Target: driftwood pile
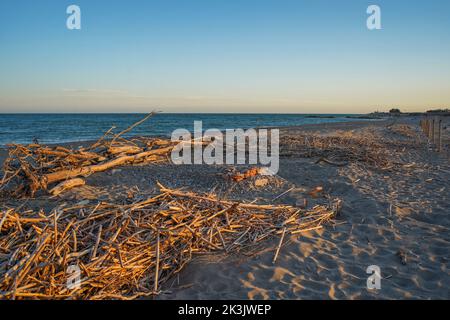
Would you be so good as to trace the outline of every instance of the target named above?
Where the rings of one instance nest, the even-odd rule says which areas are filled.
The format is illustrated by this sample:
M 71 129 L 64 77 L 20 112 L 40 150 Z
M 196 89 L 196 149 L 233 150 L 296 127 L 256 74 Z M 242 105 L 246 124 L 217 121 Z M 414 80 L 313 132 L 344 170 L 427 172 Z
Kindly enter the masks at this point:
M 56 208 L 50 213 L 29 211 L 21 212 L 11 209 L 0 214 L 0 298 L 7 299 L 23 298 L 52 299 L 131 299 L 159 294 L 160 286 L 183 267 L 195 253 L 223 252 L 228 253 L 249 250 L 263 240 L 275 235 L 296 234 L 304 231 L 318 229 L 335 216 L 341 204 L 337 201 L 328 206 L 317 206 L 308 211 L 289 206 L 255 204 L 220 200 L 210 195 L 200 195 L 179 190 L 170 190 L 160 185 L 160 194 L 143 201 L 126 205 L 107 203 Z M 68 270 L 74 266 L 79 268 L 81 281 L 79 286 L 72 287 L 68 285 L 69 277 Z M 275 255 L 275 260 L 281 246 L 282 239 Z
M 340 166 L 345 166 L 352 162 L 362 163 L 376 169 L 386 170 L 391 168 L 398 164 L 392 154 L 392 150 L 401 152 L 406 146 L 405 143 L 386 141 L 379 136 L 367 135 L 349 135 L 344 134 L 328 136 L 314 135 L 300 135 L 284 137 L 281 141 L 280 149 L 282 150 L 279 156 L 289 156 L 294 155 L 306 158 L 317 158 L 317 163 L 323 162 L 331 165 Z M 406 147 L 411 148 L 410 143 Z
M 56 195 L 67 189 L 85 184 L 81 177 L 84 177 L 119 166 L 127 164 L 152 163 L 166 161 L 173 147 L 173 143 L 169 140 L 154 138 L 146 138 L 124 139 L 122 135 L 149 118 L 152 114 L 114 136 L 111 129 L 101 138 L 91 146 L 75 149 L 59 146 L 46 146 L 38 144 L 22 145 L 14 144 L 8 145 L 9 155 L 3 166 L 4 175 L 0 182 L 0 190 L 11 189 L 10 196 L 33 195 L 40 189 L 47 190 L 52 184 L 61 183 L 49 191 Z

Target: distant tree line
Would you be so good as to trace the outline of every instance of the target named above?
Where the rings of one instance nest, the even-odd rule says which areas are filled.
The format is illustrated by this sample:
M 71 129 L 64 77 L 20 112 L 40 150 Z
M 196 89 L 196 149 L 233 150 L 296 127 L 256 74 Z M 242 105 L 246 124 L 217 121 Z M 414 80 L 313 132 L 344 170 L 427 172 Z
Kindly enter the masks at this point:
M 450 109 L 435 109 L 433 110 L 428 110 L 427 113 L 450 113 Z

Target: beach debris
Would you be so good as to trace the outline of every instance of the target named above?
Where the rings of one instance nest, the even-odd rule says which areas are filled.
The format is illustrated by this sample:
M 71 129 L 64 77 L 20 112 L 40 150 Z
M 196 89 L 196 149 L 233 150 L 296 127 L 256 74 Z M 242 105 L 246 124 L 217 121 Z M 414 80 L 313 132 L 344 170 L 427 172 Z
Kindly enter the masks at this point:
M 255 167 L 254 167 L 242 173 L 237 173 L 235 174 L 231 177 L 233 181 L 239 182 L 249 178 L 254 177 L 260 174 L 261 174 L 261 168 Z
M 272 202 L 279 199 L 284 196 L 291 192 L 291 191 L 295 189 L 295 187 L 292 187 L 287 190 L 283 192 L 274 198 L 273 197 Z
M 395 124 L 389 127 L 388 126 L 389 132 L 390 131 L 396 134 L 404 136 L 408 138 L 410 138 L 417 139 L 419 135 L 418 131 L 415 130 L 412 126 L 405 124 Z
M 27 210 L 23 205 L 13 208 L 2 206 L 0 213 L 0 299 L 133 299 L 145 296 L 153 296 L 162 292 L 164 283 L 176 274 L 197 254 L 223 253 L 227 254 L 236 253 L 256 254 L 265 239 L 282 235 L 274 259 L 275 263 L 286 234 L 297 234 L 321 228 L 335 217 L 338 198 L 307 211 L 305 206 L 279 205 L 223 199 L 212 193 L 200 194 L 180 189 L 169 189 L 159 184 L 159 193 L 148 195 L 137 194 L 135 189 L 126 190 L 126 201 L 112 202 L 99 201 L 95 197 L 75 203 L 60 203 L 52 210 L 46 208 Z M 8 192 L 11 197 L 30 197 L 41 189 L 57 196 L 70 189 L 85 185 L 85 177 L 110 169 L 112 174 L 119 172 L 117 167 L 124 165 L 135 165 L 167 161 L 176 142 L 164 139 L 139 137 L 126 139 L 122 136 L 152 116 L 153 113 L 115 135 L 112 128 L 90 146 L 74 148 L 65 146 L 46 146 L 35 143 L 27 145 L 12 144 L 8 146 L 9 155 L 4 164 L 0 190 Z M 262 187 L 273 184 L 274 178 L 258 177 L 269 173 L 267 169 L 255 167 L 241 173 L 234 172 L 228 176 L 234 183 L 248 180 L 250 185 Z M 81 277 L 79 286 L 68 286 L 70 271 L 78 267 Z
M 316 186 L 316 187 L 312 189 L 309 193 L 310 196 L 314 198 L 317 198 L 322 192 L 323 194 L 323 187 L 321 186 Z
M 59 195 L 64 192 L 70 189 L 80 186 L 85 185 L 85 180 L 80 178 L 74 178 L 60 183 L 49 191 L 49 193 L 55 196 Z
M 399 216 L 407 216 L 413 213 L 413 212 L 412 208 L 408 207 L 403 207 L 395 206 L 395 214 Z
M 161 292 L 164 283 L 176 274 L 197 254 L 215 252 L 219 253 L 255 252 L 263 240 L 281 234 L 280 249 L 285 235 L 318 229 L 333 220 L 335 213 L 333 208 L 325 205 L 306 210 L 285 205 L 259 204 L 220 199 L 211 194 L 200 194 L 180 189 L 169 189 L 159 184 L 160 191 L 148 198 L 130 203 L 89 202 L 66 206 L 59 206 L 49 212 L 10 208 L 0 213 L 0 299 L 133 299 L 145 296 L 153 296 Z M 68 270 L 79 267 L 81 283 L 75 287 L 68 287 Z
M 272 262 L 275 263 L 279 254 L 281 247 L 283 243 L 284 238 L 286 233 L 286 228 L 283 228 L 283 230 L 278 247 L 277 248 Z
M 332 207 L 336 217 L 341 213 L 343 206 L 343 200 L 341 199 L 333 199 L 330 206 Z
M 263 187 L 269 184 L 269 180 L 266 178 L 258 178 L 260 179 L 256 179 L 254 183 L 255 187 Z
M 403 154 L 405 149 L 411 150 L 415 149 L 419 149 L 423 147 L 416 139 L 409 140 L 405 139 L 391 139 L 374 130 L 368 129 L 360 132 L 338 131 L 331 134 L 309 133 L 304 133 L 283 136 L 280 141 L 280 156 L 297 156 L 305 158 L 316 158 L 315 164 L 324 163 L 339 167 L 344 167 L 352 163 L 359 163 L 370 166 L 375 169 L 386 171 L 401 167 L 406 163 L 398 162 L 399 154 Z
M 168 160 L 175 143 L 171 141 L 157 138 L 141 138 L 125 139 L 121 136 L 151 117 L 155 113 L 151 113 L 144 118 L 118 134 L 114 135 L 110 128 L 99 140 L 90 146 L 75 149 L 61 146 L 46 146 L 34 143 L 29 145 L 11 144 L 7 146 L 9 154 L 3 165 L 4 176 L 0 181 L 0 191 L 9 186 L 12 191 L 10 196 L 22 196 L 33 195 L 40 189 L 47 190 L 53 183 L 67 182 L 55 188 L 51 189 L 53 194 L 66 189 L 73 184 L 81 183 L 81 180 L 70 180 L 78 178 L 86 177 L 95 173 L 112 169 L 124 165 L 132 165 L 146 163 L 154 163 Z

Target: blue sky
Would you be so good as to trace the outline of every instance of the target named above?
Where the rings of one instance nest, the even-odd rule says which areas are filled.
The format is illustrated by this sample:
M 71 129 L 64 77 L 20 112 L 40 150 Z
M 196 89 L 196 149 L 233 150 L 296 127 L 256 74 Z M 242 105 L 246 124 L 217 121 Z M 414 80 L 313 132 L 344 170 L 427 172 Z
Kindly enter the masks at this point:
M 0 0 L 0 112 L 145 112 L 156 109 L 166 112 L 286 112 L 361 113 L 398 107 L 406 111 L 450 107 L 450 1 L 362 0 L 153 0 L 116 1 L 112 0 L 28 0 Z M 382 15 L 382 30 L 369 31 L 366 27 L 366 10 L 369 4 L 379 4 Z M 81 7 L 82 30 L 66 29 L 66 7 L 72 3 Z

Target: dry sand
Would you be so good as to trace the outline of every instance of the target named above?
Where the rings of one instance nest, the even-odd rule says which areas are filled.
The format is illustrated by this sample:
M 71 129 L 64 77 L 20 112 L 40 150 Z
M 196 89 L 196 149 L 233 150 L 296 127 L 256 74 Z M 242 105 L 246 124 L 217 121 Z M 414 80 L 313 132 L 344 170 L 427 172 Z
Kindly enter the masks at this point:
M 314 158 L 304 158 L 296 154 L 295 146 L 281 146 L 280 170 L 277 176 L 269 178 L 267 186 L 255 187 L 253 179 L 240 184 L 224 182 L 223 175 L 230 167 L 224 166 L 155 164 L 143 166 L 127 166 L 88 176 L 86 185 L 63 194 L 63 201 L 96 201 L 103 199 L 126 202 L 131 198 L 135 200 L 156 191 L 157 180 L 169 187 L 184 187 L 197 192 L 214 192 L 227 198 L 291 204 L 302 203 L 306 197 L 310 207 L 316 201 L 308 196 L 308 191 L 317 186 L 323 186 L 327 194 L 343 199 L 344 205 L 335 225 L 290 238 L 282 248 L 275 265 L 272 261 L 279 239 L 270 240 L 262 251 L 255 256 L 214 254 L 197 257 L 171 281 L 165 285 L 159 299 L 397 299 L 450 299 L 450 205 L 449 192 L 450 170 L 448 153 L 437 153 L 429 149 L 419 133 L 417 120 L 402 118 L 401 123 L 408 124 L 407 128 L 384 121 L 314 125 L 282 129 L 282 140 L 306 132 L 324 135 L 366 135 L 394 142 L 403 141 L 414 143 L 417 147 L 391 150 L 392 157 L 403 164 L 400 169 L 387 171 L 375 170 L 362 163 L 353 162 L 341 167 L 316 162 Z M 381 269 L 381 290 L 366 289 L 366 267 L 377 264 Z M 31 208 L 54 207 L 60 199 L 41 195 L 23 205 Z M 18 204 L 12 199 L 1 199 L 4 206 Z M 291 190 L 274 202 L 273 199 L 287 190 Z M 0 151 L 0 161 L 6 154 Z

